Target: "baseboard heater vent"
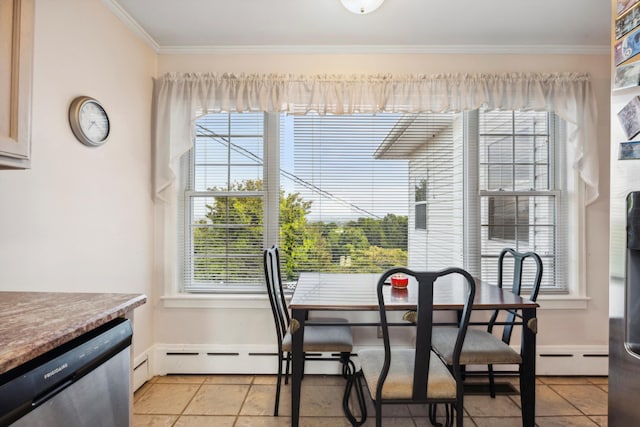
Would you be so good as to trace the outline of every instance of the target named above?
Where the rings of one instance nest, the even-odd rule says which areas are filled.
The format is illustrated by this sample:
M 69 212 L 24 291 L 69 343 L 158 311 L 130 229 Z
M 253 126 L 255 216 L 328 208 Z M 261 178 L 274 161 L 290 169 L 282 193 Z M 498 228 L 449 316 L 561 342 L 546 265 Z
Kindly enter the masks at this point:
M 574 355 L 572 354 L 539 354 L 539 357 L 574 357 Z

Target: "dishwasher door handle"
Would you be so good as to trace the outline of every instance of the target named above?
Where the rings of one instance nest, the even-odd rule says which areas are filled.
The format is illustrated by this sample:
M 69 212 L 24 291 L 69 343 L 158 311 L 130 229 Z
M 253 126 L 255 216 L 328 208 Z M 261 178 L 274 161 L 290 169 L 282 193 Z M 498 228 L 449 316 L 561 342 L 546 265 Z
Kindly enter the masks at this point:
M 43 402 L 54 396 L 69 386 L 75 381 L 71 378 L 59 384 L 55 387 L 34 398 L 31 404 L 32 407 L 37 407 Z

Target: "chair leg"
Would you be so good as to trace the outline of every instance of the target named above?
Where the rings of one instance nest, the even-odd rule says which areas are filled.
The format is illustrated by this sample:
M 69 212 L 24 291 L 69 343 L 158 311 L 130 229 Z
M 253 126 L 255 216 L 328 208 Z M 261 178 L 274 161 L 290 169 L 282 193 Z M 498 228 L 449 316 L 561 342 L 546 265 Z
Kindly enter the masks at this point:
M 382 405 L 380 399 L 375 400 L 376 414 L 376 427 L 382 427 Z
M 428 410 L 428 414 L 429 420 L 432 426 L 437 426 L 438 424 L 436 419 L 437 413 L 437 404 L 429 404 Z
M 279 352 L 278 357 L 278 367 L 277 376 L 276 393 L 275 397 L 274 416 L 278 416 L 279 408 L 279 402 L 281 386 L 282 370 L 283 356 L 282 352 Z
M 285 384 L 288 385 L 289 379 L 290 368 L 291 354 L 287 352 L 286 354 L 286 358 L 285 377 Z
M 463 427 L 463 414 L 464 416 L 463 403 L 461 399 L 456 405 L 455 411 L 456 413 L 456 427 Z M 453 416 L 451 419 L 452 425 L 453 423 Z M 453 409 L 453 404 L 452 406 L 452 411 Z
M 488 368 L 489 386 L 491 399 L 496 397 L 494 373 L 492 364 L 488 364 Z

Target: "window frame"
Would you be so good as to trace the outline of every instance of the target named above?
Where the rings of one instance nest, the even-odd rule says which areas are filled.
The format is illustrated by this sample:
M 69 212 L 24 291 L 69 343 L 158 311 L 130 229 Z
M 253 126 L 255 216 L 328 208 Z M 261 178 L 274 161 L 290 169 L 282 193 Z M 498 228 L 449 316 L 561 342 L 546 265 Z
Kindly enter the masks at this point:
M 576 190 L 570 183 L 578 177 L 570 178 L 571 172 L 567 171 L 565 149 L 568 149 L 566 138 L 566 124 L 553 112 L 546 112 L 547 116 L 549 145 L 548 164 L 549 190 L 528 190 L 502 189 L 486 190 L 480 189 L 480 169 L 482 165 L 480 161 L 480 110 L 465 113 L 465 126 L 469 135 L 475 133 L 474 138 L 468 139 L 471 143 L 467 150 L 471 152 L 469 159 L 475 158 L 478 171 L 471 168 L 465 168 L 467 176 L 466 181 L 472 185 L 466 197 L 467 205 L 473 206 L 475 214 L 465 211 L 466 221 L 469 227 L 467 236 L 474 236 L 469 238 L 465 255 L 465 266 L 480 276 L 483 259 L 493 259 L 497 262 L 498 254 L 485 255 L 482 250 L 481 228 L 490 224 L 482 224 L 482 198 L 499 197 L 552 197 L 554 201 L 553 226 L 554 227 L 553 252 L 552 258 L 555 265 L 553 281 L 554 286 L 543 286 L 540 290 L 540 296 L 549 295 L 562 296 L 577 295 L 584 296 L 584 289 L 580 288 L 580 271 L 569 264 L 568 260 L 577 256 L 576 244 L 567 243 L 568 255 L 561 252 L 558 242 L 563 238 L 576 241 L 582 238 L 568 239 L 576 231 L 569 231 L 568 226 L 575 215 L 575 202 L 567 204 L 567 199 L 574 193 L 573 200 L 581 199 L 582 191 Z M 504 240 L 506 246 L 518 250 L 514 240 Z M 481 254 L 475 261 L 468 256 L 476 251 Z M 523 284 L 522 295 L 527 295 L 531 288 Z M 518 165 L 514 156 L 511 164 Z M 545 269 L 544 275 L 553 273 Z M 515 139 L 517 134 L 507 135 Z
M 182 169 L 186 169 L 182 191 L 184 195 L 180 210 L 182 226 L 177 228 L 183 230 L 177 241 L 182 242 L 182 251 L 179 251 L 179 264 L 182 268 L 182 276 L 180 282 L 180 292 L 187 294 L 264 294 L 263 282 L 245 283 L 216 284 L 209 282 L 198 282 L 194 280 L 194 249 L 193 234 L 194 224 L 191 219 L 193 215 L 192 200 L 199 197 L 239 197 L 258 198 L 262 199 L 263 210 L 262 221 L 262 247 L 266 247 L 269 241 L 275 241 L 269 231 L 278 228 L 278 219 L 277 215 L 270 214 L 274 209 L 273 205 L 272 188 L 279 188 L 279 182 L 273 183 L 273 174 L 268 171 L 272 168 L 279 169 L 278 162 L 271 153 L 275 151 L 270 147 L 279 146 L 278 134 L 279 113 L 262 113 L 264 117 L 262 135 L 250 135 L 262 138 L 263 157 L 262 162 L 262 191 L 199 191 L 194 189 L 196 180 L 195 140 L 198 136 L 197 131 L 194 135 L 194 145 L 184 157 L 188 160 L 182 161 Z M 275 209 L 277 213 L 280 192 L 276 191 Z M 229 156 L 227 162 L 219 165 L 229 168 L 235 165 L 231 163 Z M 249 253 L 248 258 L 257 258 L 261 264 L 262 254 L 252 257 Z M 207 116 L 203 115 L 193 123 L 197 130 L 197 120 Z M 236 228 L 231 224 L 227 224 L 229 229 Z M 213 114 L 236 114 L 234 113 L 209 113 Z
M 264 149 L 263 173 L 264 205 L 263 235 L 265 247 L 276 242 L 279 234 L 279 217 L 278 213 L 279 203 L 279 127 L 280 113 L 265 113 L 263 149 Z M 576 242 L 574 246 L 578 246 L 584 238 L 584 209 L 581 204 L 584 200 L 584 191 L 583 186 L 579 185 L 579 179 L 576 172 L 571 176 L 566 177 L 568 181 L 573 181 L 573 189 L 562 197 L 568 200 L 570 218 L 577 218 L 575 225 L 569 218 L 570 229 L 567 234 L 572 235 L 577 234 Z M 585 269 L 584 260 L 584 251 L 574 247 L 567 259 L 575 259 L 579 262 L 566 274 L 569 280 L 563 294 L 567 294 L 566 301 L 573 300 L 578 301 L 578 309 L 586 305 L 586 291 L 583 278 Z M 233 290 L 227 289 L 205 290 L 208 294 L 220 293 L 228 295 L 247 293 L 263 293 L 263 290 L 254 289 L 244 290 L 240 287 L 234 286 Z M 465 204 L 465 234 L 470 234 L 467 226 L 469 209 L 467 196 Z M 194 294 L 184 291 L 184 280 L 177 288 L 179 293 Z M 469 138 L 468 130 L 465 130 L 465 141 Z M 185 265 L 179 252 L 180 265 Z M 561 302 L 557 308 L 567 308 Z M 192 157 L 193 149 L 185 157 Z M 182 237 L 190 236 L 189 232 L 185 232 Z M 478 202 L 480 192 L 476 191 L 476 195 Z M 541 299 L 545 300 L 545 295 L 541 293 Z M 465 164 L 469 160 L 465 154 Z M 552 171 L 555 171 L 557 166 L 553 166 Z M 178 306 L 170 303 L 167 306 Z M 465 184 L 465 192 L 469 192 Z M 571 308 L 576 308 L 570 304 Z M 553 130 L 557 133 L 558 129 Z

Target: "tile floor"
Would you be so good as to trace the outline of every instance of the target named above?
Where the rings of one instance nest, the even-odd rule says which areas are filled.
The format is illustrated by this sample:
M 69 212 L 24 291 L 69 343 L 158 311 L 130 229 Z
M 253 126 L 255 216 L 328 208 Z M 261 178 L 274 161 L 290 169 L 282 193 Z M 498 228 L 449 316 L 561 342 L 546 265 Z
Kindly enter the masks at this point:
M 275 376 L 261 375 L 173 375 L 155 377 L 138 389 L 134 396 L 134 426 L 160 426 L 273 427 L 290 425 L 290 401 L 289 386 L 282 385 L 280 417 L 272 417 L 275 387 Z M 537 377 L 536 423 L 538 427 L 607 426 L 607 402 L 608 382 L 606 377 Z M 307 375 L 303 381 L 300 425 L 304 427 L 349 427 L 348 423 L 342 412 L 341 401 L 345 381 L 339 376 Z M 521 425 L 518 394 L 510 395 L 498 395 L 494 400 L 487 396 L 465 395 L 465 426 L 482 427 L 516 427 Z M 425 407 L 394 405 L 384 411 L 383 425 L 391 427 L 410 426 L 430 426 Z M 375 413 L 371 405 L 366 426 L 375 426 Z M 513 382 L 517 388 L 517 377 Z

